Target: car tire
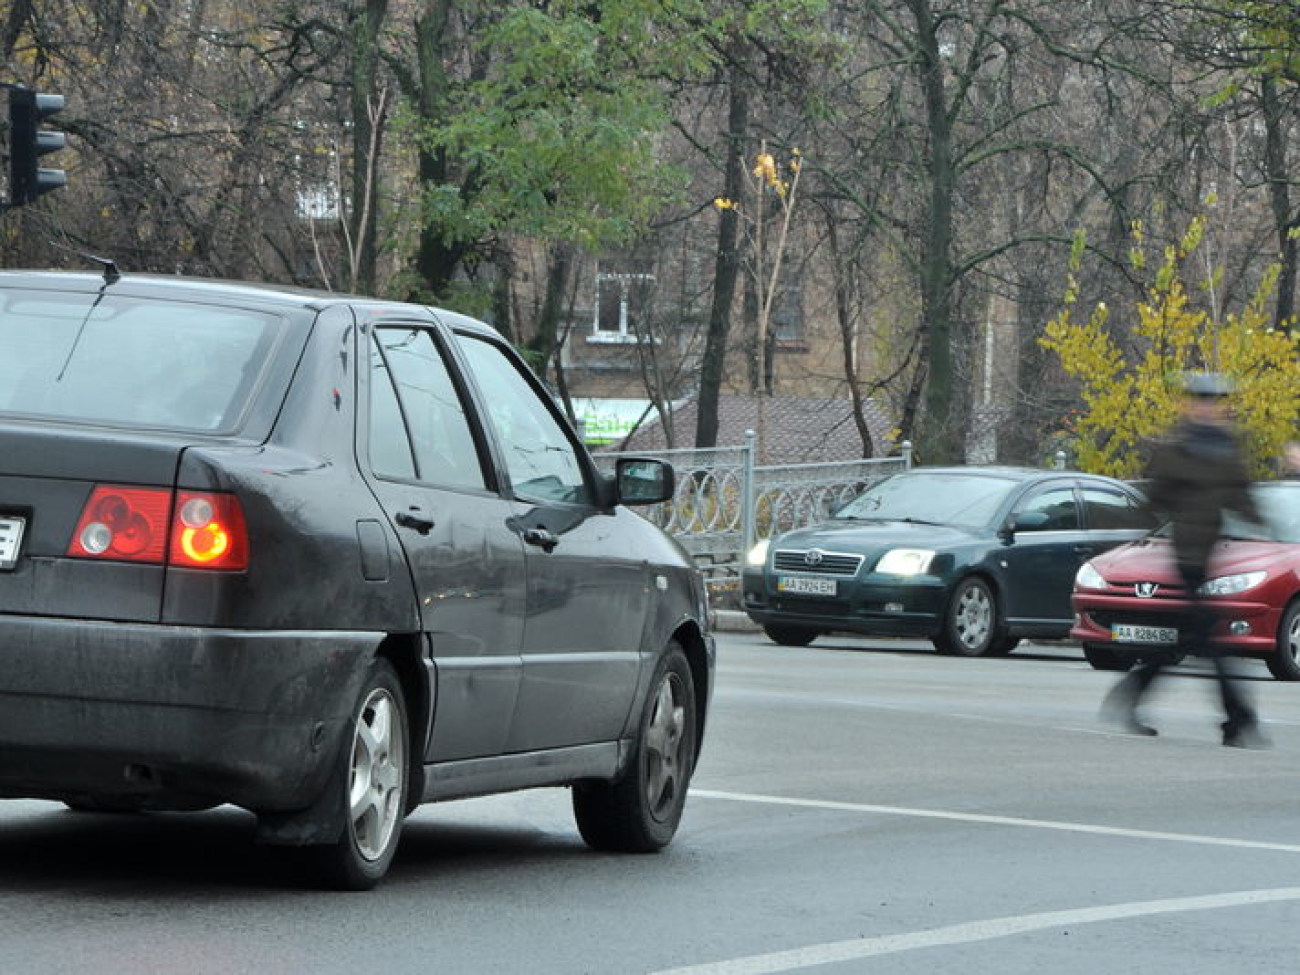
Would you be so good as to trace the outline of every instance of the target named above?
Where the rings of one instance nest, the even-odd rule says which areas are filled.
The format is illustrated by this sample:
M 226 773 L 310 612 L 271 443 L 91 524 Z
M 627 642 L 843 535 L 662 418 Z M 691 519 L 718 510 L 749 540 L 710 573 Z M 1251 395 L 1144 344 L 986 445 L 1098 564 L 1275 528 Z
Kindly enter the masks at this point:
M 1021 642 L 1021 638 L 1008 636 L 1003 638 L 990 648 L 989 655 L 1000 656 L 1006 656 L 1013 652 Z
M 1275 651 L 1266 658 L 1267 667 L 1274 678 L 1284 681 L 1300 681 L 1300 598 L 1289 605 L 1279 626 Z
M 763 630 L 769 639 L 782 646 L 793 647 L 804 647 L 810 645 L 820 633 L 808 627 L 789 624 L 770 623 L 763 626 Z
M 1105 647 L 1094 645 L 1084 645 L 1082 649 L 1086 660 L 1094 669 L 1102 671 L 1128 671 L 1133 666 L 1133 660 L 1131 656 L 1122 654 Z
M 674 836 L 681 817 L 695 760 L 697 717 L 696 695 L 690 666 L 681 647 L 673 641 L 658 664 L 639 722 L 632 756 L 623 775 L 614 782 L 583 781 L 574 785 L 571 800 L 578 829 L 585 842 L 595 850 L 618 852 L 654 852 L 666 846 Z
M 340 805 L 344 821 L 342 833 L 334 843 L 308 848 L 323 881 L 330 887 L 345 890 L 366 890 L 375 886 L 387 872 L 397 848 L 407 807 L 409 783 L 409 727 L 404 694 L 396 672 L 387 660 L 377 657 L 372 663 L 340 747 L 337 766 L 327 788 L 335 791 L 330 801 Z
M 978 576 L 966 576 L 953 587 L 940 632 L 933 642 L 941 653 L 966 657 L 990 656 L 1007 639 L 1005 623 L 1002 619 L 996 596 L 988 583 Z

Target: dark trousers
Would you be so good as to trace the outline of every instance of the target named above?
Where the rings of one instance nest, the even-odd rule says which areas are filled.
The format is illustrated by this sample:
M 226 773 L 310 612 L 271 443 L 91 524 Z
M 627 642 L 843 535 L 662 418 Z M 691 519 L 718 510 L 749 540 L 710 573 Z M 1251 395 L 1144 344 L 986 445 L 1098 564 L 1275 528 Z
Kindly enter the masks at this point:
M 1178 622 L 1181 652 L 1207 657 L 1213 662 L 1225 717 L 1224 731 L 1230 733 L 1239 729 L 1255 727 L 1258 719 L 1254 708 L 1236 680 L 1231 656 L 1212 648 L 1210 636 L 1215 619 L 1213 608 L 1196 593 L 1205 580 L 1206 572 L 1204 566 L 1180 564 L 1179 571 L 1188 596 L 1189 606 Z M 1170 663 L 1170 655 L 1156 654 L 1136 665 L 1120 682 L 1111 693 L 1110 701 L 1133 712 L 1152 685 Z

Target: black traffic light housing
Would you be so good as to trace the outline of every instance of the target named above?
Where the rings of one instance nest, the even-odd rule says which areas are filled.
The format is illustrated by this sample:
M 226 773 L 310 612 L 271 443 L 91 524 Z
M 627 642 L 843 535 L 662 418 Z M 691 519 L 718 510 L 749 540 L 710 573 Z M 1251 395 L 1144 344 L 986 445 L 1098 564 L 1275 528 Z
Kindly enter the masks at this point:
M 66 145 L 66 136 L 61 132 L 40 129 L 42 121 L 61 111 L 66 104 L 63 95 L 36 92 L 18 85 L 3 85 L 8 102 L 7 161 L 7 187 L 0 202 L 5 207 L 17 207 L 33 202 L 41 195 L 66 184 L 66 176 L 63 170 L 40 167 L 40 156 L 63 149 Z

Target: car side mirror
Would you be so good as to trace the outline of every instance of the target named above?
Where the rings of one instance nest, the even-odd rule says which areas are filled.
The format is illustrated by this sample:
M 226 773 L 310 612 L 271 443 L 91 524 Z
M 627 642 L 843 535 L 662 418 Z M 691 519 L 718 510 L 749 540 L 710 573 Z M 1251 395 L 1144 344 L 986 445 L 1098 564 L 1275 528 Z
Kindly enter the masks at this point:
M 616 459 L 615 482 L 618 501 L 627 505 L 646 505 L 664 502 L 672 498 L 675 490 L 675 471 L 670 464 L 657 459 L 627 457 Z

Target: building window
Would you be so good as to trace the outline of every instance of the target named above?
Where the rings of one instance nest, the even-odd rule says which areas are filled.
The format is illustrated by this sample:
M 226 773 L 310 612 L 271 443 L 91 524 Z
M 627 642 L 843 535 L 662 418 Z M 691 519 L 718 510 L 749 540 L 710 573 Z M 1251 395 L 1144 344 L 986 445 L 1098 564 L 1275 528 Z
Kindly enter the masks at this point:
M 648 336 L 649 314 L 655 275 L 648 273 L 622 273 L 600 272 L 596 276 L 596 290 L 595 313 L 591 340 L 597 342 L 635 342 Z

